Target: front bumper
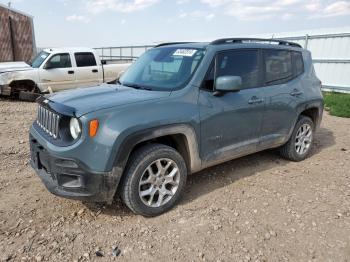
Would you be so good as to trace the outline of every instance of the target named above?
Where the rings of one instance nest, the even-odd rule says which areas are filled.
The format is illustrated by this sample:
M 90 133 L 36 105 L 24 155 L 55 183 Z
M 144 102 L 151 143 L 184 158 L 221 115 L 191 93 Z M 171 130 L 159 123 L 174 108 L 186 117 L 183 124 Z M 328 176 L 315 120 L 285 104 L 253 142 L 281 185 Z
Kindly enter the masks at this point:
M 0 85 L 0 95 L 4 95 L 9 96 L 11 95 L 11 87 L 8 85 Z
M 67 198 L 91 202 L 104 202 L 111 203 L 116 192 L 117 187 L 119 183 L 122 172 L 115 167 L 111 172 L 97 172 L 89 171 L 84 164 L 72 159 L 61 158 L 50 153 L 30 134 L 30 144 L 31 158 L 30 163 L 48 190 L 55 195 Z

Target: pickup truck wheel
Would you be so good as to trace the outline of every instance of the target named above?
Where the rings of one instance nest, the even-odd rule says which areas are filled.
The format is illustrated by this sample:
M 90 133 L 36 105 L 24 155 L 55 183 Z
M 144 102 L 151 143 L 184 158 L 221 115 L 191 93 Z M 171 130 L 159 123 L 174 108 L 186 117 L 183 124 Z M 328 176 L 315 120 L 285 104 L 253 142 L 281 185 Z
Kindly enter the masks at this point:
M 298 121 L 288 142 L 280 148 L 280 154 L 285 158 L 292 161 L 296 162 L 301 161 L 307 158 L 311 150 L 313 142 L 314 134 L 315 127 L 313 121 L 308 117 L 304 116 L 300 116 Z
M 185 187 L 187 176 L 187 170 L 185 162 L 181 155 L 174 149 L 168 146 L 157 144 L 150 144 L 139 149 L 132 154 L 125 172 L 121 190 L 121 197 L 125 203 L 134 213 L 149 217 L 159 215 L 171 209 L 180 198 Z
M 23 101 L 31 102 L 35 102 L 36 100 L 40 95 L 40 94 L 28 91 L 20 91 L 19 94 L 19 99 Z

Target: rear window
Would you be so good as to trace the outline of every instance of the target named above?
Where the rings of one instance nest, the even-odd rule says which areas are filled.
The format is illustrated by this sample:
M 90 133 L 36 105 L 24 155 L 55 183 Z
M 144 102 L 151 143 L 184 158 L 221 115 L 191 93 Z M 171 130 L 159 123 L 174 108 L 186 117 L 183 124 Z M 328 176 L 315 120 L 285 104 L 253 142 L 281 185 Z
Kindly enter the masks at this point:
M 75 53 L 75 60 L 76 58 L 77 67 L 82 67 L 97 66 L 95 57 L 93 53 L 83 52 L 79 53 Z
M 292 60 L 292 56 L 290 51 L 280 50 L 264 50 L 265 60 L 265 79 L 266 85 L 272 85 L 281 84 L 286 82 L 293 78 Z

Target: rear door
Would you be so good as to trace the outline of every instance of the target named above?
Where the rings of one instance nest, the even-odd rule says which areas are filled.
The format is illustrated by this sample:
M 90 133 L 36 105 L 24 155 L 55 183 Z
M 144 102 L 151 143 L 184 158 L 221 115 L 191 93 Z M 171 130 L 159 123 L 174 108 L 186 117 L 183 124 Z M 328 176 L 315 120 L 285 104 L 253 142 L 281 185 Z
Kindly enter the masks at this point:
M 303 87 L 299 78 L 303 71 L 303 63 L 301 53 L 296 51 L 277 49 L 265 49 L 263 52 L 265 70 L 264 71 L 264 79 L 265 85 L 262 89 L 266 103 L 264 111 L 264 115 L 261 132 L 261 146 L 264 148 L 277 146 L 285 142 L 289 135 L 295 123 L 297 116 L 296 108 L 303 96 Z
M 75 72 L 76 76 L 76 82 L 78 87 L 84 87 L 95 86 L 100 84 L 103 83 L 103 76 L 102 67 L 97 65 L 97 61 L 94 54 L 91 52 L 75 52 L 74 55 L 76 63 L 76 68 Z
M 238 49 L 219 52 L 204 81 L 199 97 L 201 128 L 201 156 L 204 161 L 204 165 L 210 165 L 214 163 L 221 162 L 242 155 L 255 152 L 258 144 L 264 105 L 263 95 L 261 91 L 261 58 L 259 50 L 245 49 Z M 228 92 L 218 96 L 214 95 L 214 83 L 216 78 L 221 76 L 240 76 L 242 79 L 242 90 L 235 92 Z
M 55 54 L 51 56 L 45 64 L 39 70 L 40 84 L 41 90 L 47 90 L 48 88 L 54 91 L 58 91 L 66 89 L 75 88 L 75 78 L 74 71 L 72 67 L 71 57 L 69 53 L 58 53 L 60 54 Z

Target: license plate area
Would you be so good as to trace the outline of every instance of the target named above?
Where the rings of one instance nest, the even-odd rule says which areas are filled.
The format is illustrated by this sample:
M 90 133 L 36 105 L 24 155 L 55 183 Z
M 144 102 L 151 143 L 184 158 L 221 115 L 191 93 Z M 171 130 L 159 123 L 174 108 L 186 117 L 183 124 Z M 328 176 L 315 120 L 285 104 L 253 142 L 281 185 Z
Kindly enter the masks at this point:
M 30 145 L 31 157 L 31 161 L 32 161 L 34 165 L 38 170 L 43 169 L 48 173 L 50 173 L 49 170 L 49 163 L 47 155 L 44 148 L 34 139 L 32 139 Z

